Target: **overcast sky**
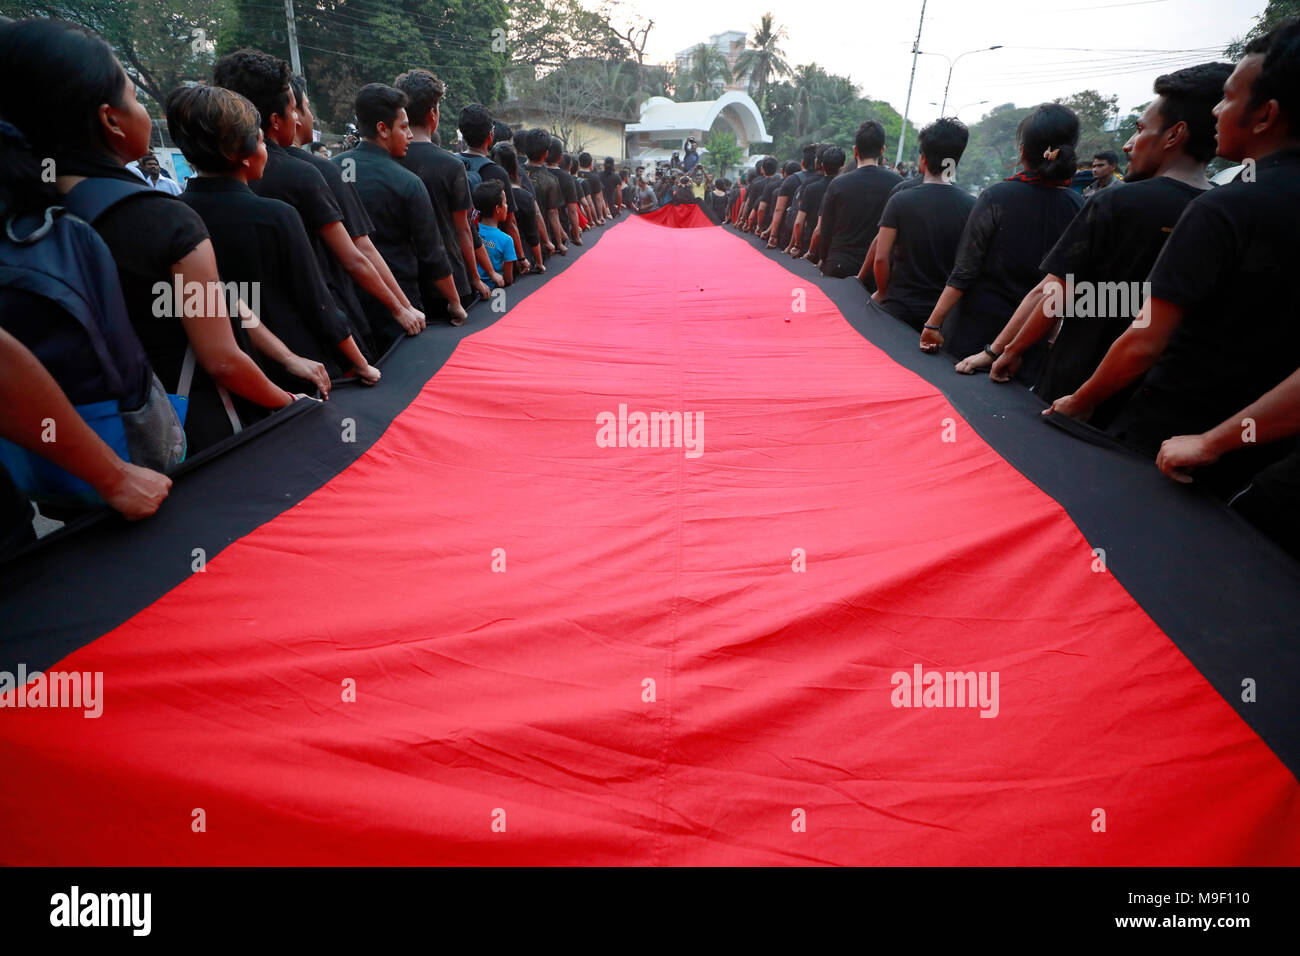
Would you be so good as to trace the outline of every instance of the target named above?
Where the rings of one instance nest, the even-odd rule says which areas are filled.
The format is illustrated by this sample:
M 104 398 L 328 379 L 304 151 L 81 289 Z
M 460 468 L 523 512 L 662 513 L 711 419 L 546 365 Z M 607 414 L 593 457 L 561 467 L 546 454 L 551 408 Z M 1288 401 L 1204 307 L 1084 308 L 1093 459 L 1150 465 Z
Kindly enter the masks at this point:
M 1249 29 L 1266 0 L 1102 0 L 1089 4 L 1079 0 L 1029 0 L 1025 2 L 966 0 L 927 0 L 920 50 L 952 57 L 1000 43 L 1002 49 L 963 56 L 953 70 L 948 111 L 971 123 L 990 107 L 1009 102 L 1027 106 L 1090 88 L 1118 96 L 1123 112 L 1152 99 L 1151 84 L 1159 73 L 1222 57 L 1222 47 Z M 761 14 L 769 10 L 789 34 L 783 46 L 792 67 L 814 61 L 831 72 L 851 77 L 869 97 L 885 100 L 903 112 L 922 0 L 854 0 L 816 4 L 799 0 L 626 0 L 621 7 L 655 20 L 647 50 L 648 62 L 670 62 L 675 53 L 731 29 L 751 34 Z M 948 63 L 939 55 L 918 56 L 910 117 L 919 125 L 937 116 L 948 71 Z M 598 0 L 582 0 L 594 9 Z

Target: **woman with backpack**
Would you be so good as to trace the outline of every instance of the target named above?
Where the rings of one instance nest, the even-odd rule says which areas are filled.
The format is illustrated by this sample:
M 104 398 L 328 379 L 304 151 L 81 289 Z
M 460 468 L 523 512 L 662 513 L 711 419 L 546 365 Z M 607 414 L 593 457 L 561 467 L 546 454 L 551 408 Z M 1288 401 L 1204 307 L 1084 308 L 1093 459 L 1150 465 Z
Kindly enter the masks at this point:
M 0 115 L 22 133 L 34 156 L 52 164 L 62 204 L 91 222 L 113 256 L 127 315 L 151 366 L 168 394 L 182 397 L 189 457 L 239 431 L 246 422 L 293 403 L 296 396 L 274 384 L 247 353 L 250 333 L 256 337 L 259 350 L 297 375 L 328 389 L 324 368 L 290 353 L 264 326 L 247 331 L 228 316 L 223 295 L 184 296 L 184 289 L 209 290 L 221 282 L 211 242 L 200 216 L 173 197 L 147 188 L 124 165 L 147 150 L 153 123 L 111 48 L 95 34 L 64 21 L 35 19 L 0 25 Z

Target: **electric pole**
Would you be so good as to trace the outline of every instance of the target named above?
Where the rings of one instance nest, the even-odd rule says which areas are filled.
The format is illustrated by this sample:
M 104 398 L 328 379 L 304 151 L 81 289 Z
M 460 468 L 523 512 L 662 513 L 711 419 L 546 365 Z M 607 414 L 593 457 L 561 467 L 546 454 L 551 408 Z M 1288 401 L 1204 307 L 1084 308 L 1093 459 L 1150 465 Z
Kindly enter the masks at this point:
M 926 0 L 923 0 L 921 13 L 917 36 L 914 46 L 912 67 L 904 113 L 902 119 L 902 123 L 896 159 L 896 164 L 902 161 L 913 85 L 920 40 L 923 26 Z
M 287 35 L 289 47 L 291 68 L 295 74 L 301 75 L 302 71 L 296 33 L 293 0 L 285 0 L 285 11 L 287 27 Z

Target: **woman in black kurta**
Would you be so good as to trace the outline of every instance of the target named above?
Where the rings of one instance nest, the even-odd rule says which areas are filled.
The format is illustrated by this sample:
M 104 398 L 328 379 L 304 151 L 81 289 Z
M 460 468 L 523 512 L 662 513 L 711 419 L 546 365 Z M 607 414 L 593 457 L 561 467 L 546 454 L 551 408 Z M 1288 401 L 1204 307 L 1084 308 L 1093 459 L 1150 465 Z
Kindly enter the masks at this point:
M 1079 119 L 1071 110 L 1058 104 L 1043 104 L 1026 118 L 1018 131 L 1023 169 L 1008 180 L 988 187 L 978 198 L 966 224 L 948 282 L 922 333 L 921 346 L 924 351 L 937 351 L 940 346 L 961 358 L 979 351 L 993 341 L 1027 293 L 1044 278 L 1040 265 L 1084 202 L 1078 194 L 1065 187 L 1074 171 Z M 1043 356 L 1027 355 L 1021 373 L 1033 375 Z M 944 326 L 948 313 L 960 300 L 960 308 L 950 325 Z

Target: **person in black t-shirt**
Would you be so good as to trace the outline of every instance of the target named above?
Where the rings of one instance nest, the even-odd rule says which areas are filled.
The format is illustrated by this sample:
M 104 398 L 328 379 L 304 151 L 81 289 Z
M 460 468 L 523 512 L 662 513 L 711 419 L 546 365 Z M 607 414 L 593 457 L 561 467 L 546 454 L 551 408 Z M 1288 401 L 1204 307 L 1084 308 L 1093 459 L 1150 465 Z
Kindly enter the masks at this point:
M 603 169 L 600 175 L 601 182 L 603 186 L 606 205 L 616 214 L 622 210 L 623 206 L 621 193 L 625 178 L 615 171 L 615 164 L 612 157 L 606 156 L 603 162 Z
M 577 202 L 577 190 L 572 178 L 566 170 L 560 167 L 560 160 L 564 154 L 562 141 L 557 137 L 551 136 L 546 158 L 546 169 L 556 180 L 561 191 L 562 205 L 558 211 L 561 224 L 573 245 L 582 245 L 579 224 L 579 212 Z
M 343 181 L 340 168 L 328 161 L 328 150 L 313 150 L 302 147 L 323 145 L 312 141 L 314 121 L 304 79 L 295 73 L 290 80 L 297 108 L 298 116 L 293 148 L 288 150 L 290 155 L 309 162 L 323 177 L 343 215 L 342 223 L 357 249 L 371 264 L 386 285 L 396 294 L 401 293 L 390 270 L 370 238 L 374 228 L 353 185 Z M 374 357 L 369 324 L 357 294 L 355 283 L 339 261 L 322 243 L 312 243 L 324 279 L 338 308 L 342 310 L 351 326 L 358 344 L 367 358 Z
M 539 226 L 539 214 L 535 196 L 521 185 L 527 179 L 522 174 L 519 166 L 517 153 L 512 143 L 504 142 L 494 145 L 492 152 L 493 158 L 507 173 L 511 180 L 517 206 L 517 221 L 520 237 L 526 247 L 532 254 L 537 272 L 546 272 L 543 262 Z
M 771 231 L 779 196 L 788 183 L 792 185 L 791 194 L 802 182 L 797 178 L 801 170 L 799 162 L 790 159 L 781 166 L 779 178 L 770 185 L 760 203 L 756 235 L 760 240 L 767 239 L 774 235 Z
M 975 199 L 954 184 L 956 169 L 969 139 L 967 127 L 956 118 L 941 118 L 924 127 L 919 134 L 920 166 L 923 184 L 911 189 L 901 190 L 907 180 L 895 187 L 881 216 L 874 263 L 874 276 L 877 290 L 873 297 L 885 310 L 920 332 L 941 294 L 956 257 L 957 248 Z
M 602 225 L 613 217 L 606 201 L 604 189 L 599 176 L 593 166 L 593 158 L 589 152 L 582 151 L 578 157 L 580 175 L 587 181 L 590 195 L 597 215 L 596 225 Z
M 213 72 L 213 84 L 236 92 L 251 101 L 260 114 L 269 161 L 262 177 L 250 185 L 255 193 L 265 198 L 279 199 L 294 207 L 301 217 L 327 280 L 341 269 L 349 275 L 357 287 L 376 299 L 387 313 L 384 317 L 365 312 L 373 331 L 376 319 L 385 324 L 395 322 L 412 335 L 423 327 L 424 316 L 397 283 L 390 286 L 390 277 L 381 273 L 353 241 L 343 223 L 343 214 L 323 176 L 297 153 L 289 153 L 297 133 L 298 115 L 287 62 L 256 50 L 240 50 L 218 59 Z M 348 164 L 340 163 L 344 181 L 350 181 Z M 337 260 L 337 265 L 328 262 L 330 256 Z
M 990 343 L 1030 290 L 1042 281 L 1041 261 L 1072 219 L 1084 200 L 1067 186 L 1073 174 L 1079 123 L 1075 112 L 1059 104 L 1041 104 L 1022 121 L 1017 133 L 1023 170 L 1006 181 L 990 186 L 978 197 L 961 238 L 953 271 L 921 334 L 920 349 L 935 354 L 943 347 L 962 358 Z M 947 316 L 960 303 L 955 329 L 941 332 Z M 1032 356 L 1034 363 L 1041 361 L 1042 349 Z
M 846 158 L 843 148 L 827 143 L 818 152 L 816 163 L 817 174 L 805 186 L 798 197 L 799 206 L 788 252 L 793 256 L 819 261 L 819 257 L 814 255 L 814 240 L 817 235 L 820 207 L 829 184 L 840 172 L 844 165 Z
M 1018 371 L 1021 355 L 1048 335 L 1059 319 L 1061 323 L 1034 391 L 1048 403 L 1077 389 L 1094 371 L 1115 339 L 1125 331 L 1142 306 L 1140 287 L 1189 202 L 1210 188 L 1205 167 L 1216 151 L 1214 110 L 1232 66 L 1225 63 L 1207 63 L 1158 77 L 1153 87 L 1157 97 L 1137 120 L 1137 130 L 1122 149 L 1128 157 L 1127 184 L 1123 189 L 1108 189 L 1088 201 L 1044 260 L 1045 281 L 1030 294 L 989 348 L 958 363 L 959 373 L 989 367 L 991 381 L 1006 382 Z M 1095 304 L 1086 315 L 1059 315 L 1066 293 L 1085 288 L 1091 283 Z M 1110 398 L 1090 419 L 1096 427 L 1105 427 L 1130 395 L 1129 389 Z M 1114 298 L 1120 314 L 1102 314 Z M 1119 288 L 1122 295 L 1107 292 Z
M 220 281 L 212 245 L 201 218 L 173 196 L 143 188 L 96 219 L 92 225 L 114 257 L 126 312 L 155 374 L 168 392 L 176 395 L 186 355 L 191 349 L 196 365 L 186 429 L 190 455 L 235 431 L 222 405 L 219 386 L 257 414 L 291 404 L 295 397 L 269 380 L 241 343 L 222 296 L 196 296 L 199 314 L 185 315 L 185 294 L 158 294 L 157 286 L 174 290 L 176 277 L 207 290 Z M 96 35 L 61 20 L 33 19 L 0 25 L 0 114 L 26 137 L 32 155 L 55 159 L 56 190 L 68 198 L 87 179 L 116 179 L 133 186 L 143 185 L 124 165 L 146 151 L 153 128 L 147 109 L 136 99 L 134 86 L 106 43 Z M 215 406 L 219 419 L 209 433 L 204 428 L 208 406 Z
M 884 129 L 878 121 L 868 119 L 859 128 L 855 136 L 854 155 L 858 168 L 839 176 L 827 187 L 820 212 L 819 232 L 825 251 L 821 264 L 822 275 L 837 277 L 858 275 L 878 228 L 880 217 L 891 190 L 902 178 L 881 164 L 885 140 Z
M 431 141 L 440 123 L 440 104 L 445 91 L 444 83 L 428 70 L 418 69 L 401 73 L 393 85 L 407 95 L 413 141 L 400 163 L 420 177 L 424 183 L 436 216 L 462 305 L 468 307 L 476 296 L 486 300 L 492 292 L 479 276 L 477 265 L 477 250 L 482 244 L 471 227 L 470 216 L 472 205 L 465 165 L 459 158 Z
M 494 179 L 501 183 L 506 195 L 508 215 L 500 227 L 514 241 L 516 256 L 516 275 L 522 275 L 532 268 L 520 237 L 516 221 L 517 208 L 508 175 L 500 166 L 487 157 L 493 142 L 492 138 L 496 124 L 489 110 L 480 104 L 474 103 L 463 108 L 459 117 L 459 126 L 466 143 L 466 150 L 458 156 L 469 167 L 474 167 L 483 180 Z M 490 260 L 480 244 L 476 245 L 475 253 L 478 264 L 491 274 L 493 271 Z
M 266 155 L 255 107 L 240 95 L 218 87 L 177 87 L 166 99 L 168 131 L 198 174 L 179 199 L 202 216 L 211 237 L 223 280 L 256 291 L 255 301 L 243 303 L 293 353 L 323 364 L 333 378 L 353 369 L 365 384 L 375 384 L 381 375 L 364 357 L 352 336 L 352 328 L 344 313 L 338 309 L 320 272 L 303 225 L 293 208 L 280 201 L 258 197 L 247 185 L 262 174 Z M 297 368 L 268 367 L 267 374 L 282 387 L 297 392 L 309 386 Z
M 539 229 L 543 231 L 543 244 L 548 246 L 548 250 L 561 255 L 567 255 L 566 235 L 560 224 L 559 210 L 565 204 L 558 180 L 544 164 L 551 145 L 551 134 L 544 129 L 534 128 L 526 135 L 526 153 L 528 161 L 524 169 L 531 182 L 534 194 L 543 218 L 539 222 Z
M 427 297 L 432 308 L 440 297 L 444 302 L 452 325 L 463 325 L 466 319 L 427 190 L 419 177 L 396 161 L 406 154 L 412 138 L 405 108 L 406 94 L 383 84 L 368 84 L 359 91 L 354 104 L 362 142 L 331 162 L 349 163 L 355 174 L 356 187 L 375 226 L 374 240 L 408 299 L 422 310 Z M 404 334 L 416 334 L 389 319 L 375 299 L 367 297 L 365 303 L 381 354 Z
M 1137 321 L 1115 341 L 1094 374 L 1073 393 L 1057 399 L 1046 412 L 1085 418 L 1104 401 L 1139 379 L 1142 384 L 1108 430 L 1122 442 L 1154 458 L 1162 442 L 1174 436 L 1199 434 L 1214 427 L 1288 378 L 1300 363 L 1300 286 L 1295 281 L 1295 233 L 1300 214 L 1300 23 L 1293 19 L 1250 43 L 1225 85 L 1223 98 L 1215 108 L 1218 155 L 1230 160 L 1253 158 L 1253 182 L 1243 178 L 1201 194 L 1188 205 L 1149 275 L 1150 295 Z M 1244 488 L 1254 473 L 1276 462 L 1288 448 L 1254 443 L 1243 426 L 1243 448 L 1198 472 L 1196 481 L 1227 498 Z
M 776 158 L 768 156 L 758 161 L 756 168 L 758 176 L 750 183 L 743 201 L 739 219 L 740 230 L 744 232 L 752 232 L 755 227 L 758 209 L 763 195 L 768 187 L 777 176 L 778 164 Z
M 802 153 L 801 170 L 784 180 L 777 194 L 772 216 L 768 248 L 784 248 L 788 247 L 797 211 L 796 195 L 814 175 L 818 147 L 814 143 L 804 147 Z

